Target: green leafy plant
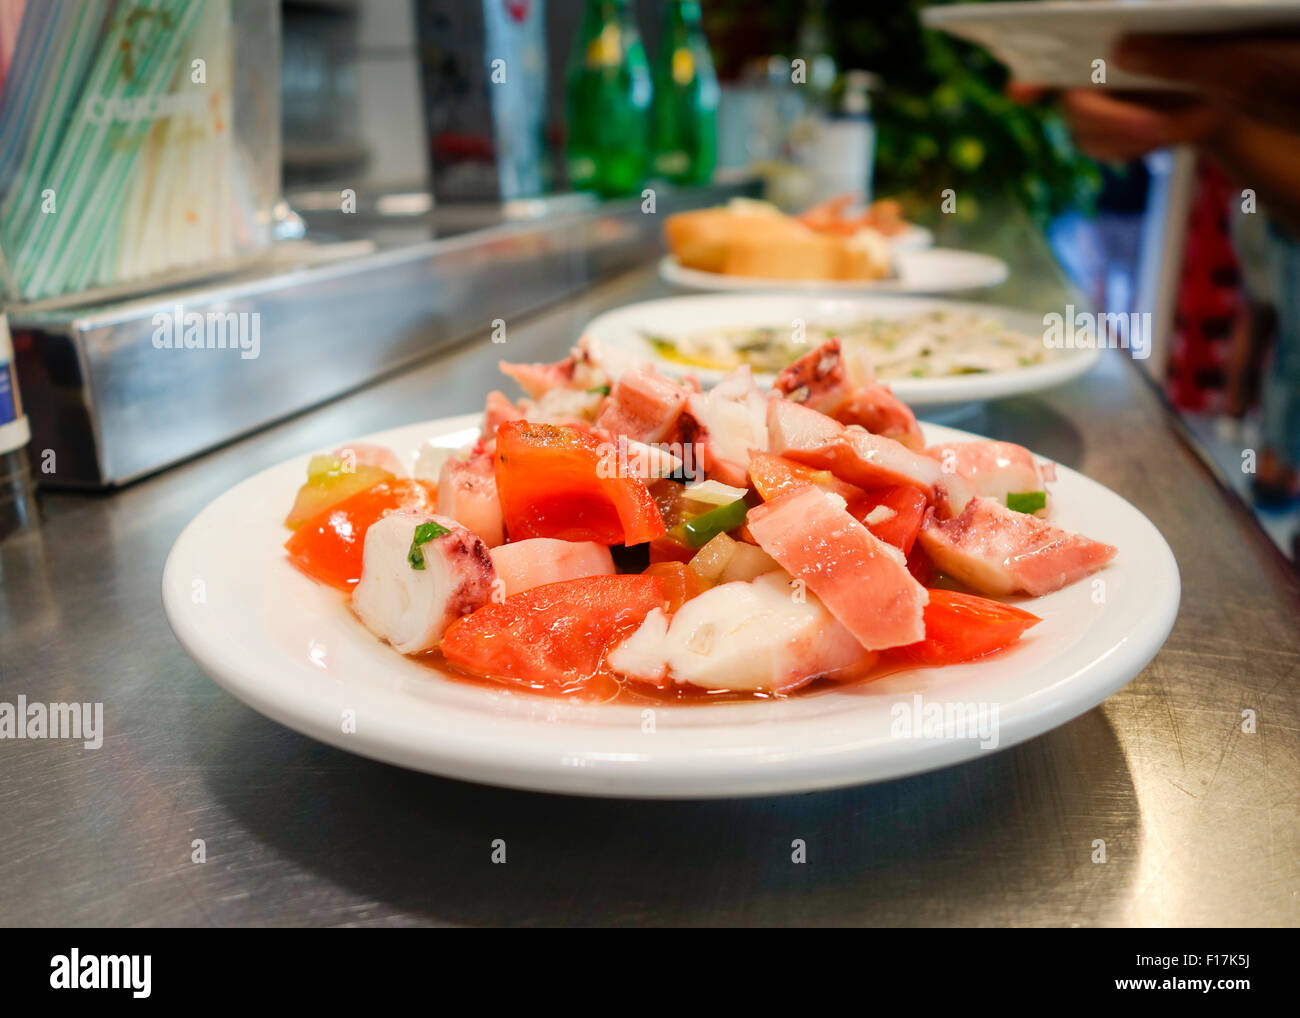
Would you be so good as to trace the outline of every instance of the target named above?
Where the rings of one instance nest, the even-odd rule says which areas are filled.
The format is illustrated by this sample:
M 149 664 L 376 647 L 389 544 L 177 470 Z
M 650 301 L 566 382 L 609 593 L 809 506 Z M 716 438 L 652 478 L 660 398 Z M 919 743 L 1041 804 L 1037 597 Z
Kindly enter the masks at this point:
M 923 208 L 935 208 L 935 195 L 946 187 L 979 194 L 1011 194 L 1041 223 L 1069 208 L 1089 209 L 1100 187 L 1100 172 L 1094 163 L 1074 150 L 1062 118 L 1048 105 L 1021 105 L 1006 97 L 1007 70 L 985 51 L 944 34 L 921 29 L 917 13 L 924 4 L 911 0 L 880 3 L 870 18 L 847 18 L 840 26 L 841 66 L 864 65 L 882 75 L 886 83 L 874 113 L 878 124 L 877 181 L 880 192 L 924 195 Z M 877 11 L 895 7 L 895 16 L 882 22 Z M 837 8 L 852 9 L 853 4 L 833 3 L 831 17 Z
M 942 33 L 923 30 L 918 19 L 923 0 L 827 0 L 824 9 L 831 51 L 840 69 L 859 68 L 880 74 L 885 86 L 874 98 L 873 116 L 877 123 L 876 192 L 902 197 L 909 216 L 932 220 L 939 207 L 938 194 L 950 187 L 969 199 L 957 202 L 958 217 L 978 216 L 982 197 L 1001 199 L 1010 195 L 1041 224 L 1066 209 L 1090 209 L 1102 180 L 1097 166 L 1073 148 L 1062 118 L 1046 104 L 1023 106 L 1006 97 L 1007 70 L 985 51 Z M 719 34 L 709 36 L 726 51 L 743 45 L 751 56 L 764 52 L 789 54 L 807 5 L 787 0 L 763 6 L 763 18 L 752 20 L 755 6 L 750 0 L 711 0 L 706 9 Z M 738 63 L 735 54 L 720 58 L 720 67 Z

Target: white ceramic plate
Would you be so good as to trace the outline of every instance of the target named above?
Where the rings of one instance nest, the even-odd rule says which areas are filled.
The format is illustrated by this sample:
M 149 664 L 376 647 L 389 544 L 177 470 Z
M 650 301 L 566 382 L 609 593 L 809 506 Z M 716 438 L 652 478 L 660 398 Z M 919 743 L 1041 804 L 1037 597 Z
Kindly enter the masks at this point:
M 896 250 L 894 257 L 899 273 L 895 278 L 862 281 L 820 280 L 783 280 L 721 274 L 683 267 L 672 254 L 667 255 L 659 262 L 659 275 L 665 282 L 691 289 L 712 291 L 793 292 L 839 294 L 864 293 L 933 294 L 985 288 L 1000 284 L 1007 278 L 1008 269 L 1005 261 L 990 255 L 944 248 L 928 248 L 917 250 Z
M 1179 601 L 1179 575 L 1172 553 L 1155 527 L 1123 498 L 1062 467 L 1054 491 L 1060 524 L 1119 547 L 1116 562 L 1094 578 L 1025 604 L 1044 619 L 1016 649 L 992 660 L 937 670 L 915 670 L 860 684 L 781 700 L 644 708 L 636 705 L 571 703 L 502 687 L 487 688 L 443 678 L 426 666 L 401 656 L 367 632 L 349 611 L 343 596 L 297 573 L 284 556 L 282 518 L 306 472 L 306 453 L 245 480 L 206 507 L 179 536 L 164 567 L 163 598 L 167 618 L 183 647 L 214 680 L 253 708 L 301 733 L 362 755 L 441 775 L 513 787 L 587 795 L 690 798 L 784 793 L 865 783 L 937 768 L 993 751 L 988 739 L 910 737 L 898 731 L 903 709 L 960 703 L 997 711 L 997 749 L 1027 740 L 1085 712 L 1129 682 L 1158 651 L 1173 624 Z M 411 458 L 428 438 L 453 448 L 477 434 L 476 414 L 404 427 L 369 437 Z M 973 437 L 948 428 L 926 427 L 931 443 Z
M 1133 33 L 1193 34 L 1243 32 L 1263 29 L 1300 27 L 1300 6 L 1293 0 L 1266 2 L 1238 2 L 1234 0 L 1044 0 L 1040 2 L 1001 2 L 936 6 L 922 10 L 923 25 L 948 32 L 984 46 L 1011 69 L 1013 76 L 1021 81 L 1055 87 L 1094 87 L 1094 59 L 1107 60 L 1105 86 L 1111 88 L 1169 88 L 1167 81 L 1122 71 L 1110 61 L 1120 36 Z
M 928 249 L 933 245 L 933 233 L 927 228 L 914 224 L 910 224 L 903 230 L 889 239 L 895 251 L 912 251 Z
M 1009 328 L 1035 337 L 1043 333 L 1042 316 L 1025 311 L 991 305 L 909 297 L 820 297 L 774 294 L 756 295 L 716 294 L 666 298 L 623 306 L 598 316 L 583 330 L 606 344 L 626 351 L 653 364 L 661 372 L 675 376 L 694 374 L 704 385 L 713 385 L 724 372 L 687 366 L 661 356 L 645 338 L 647 333 L 671 338 L 709 330 L 788 325 L 797 319 L 811 325 L 847 324 L 874 317 L 897 318 L 935 310 L 972 311 L 994 317 Z M 1056 350 L 1050 362 L 1009 371 L 926 378 L 884 378 L 903 401 L 918 409 L 998 398 L 1051 388 L 1083 374 L 1096 363 L 1100 349 Z M 755 377 L 762 386 L 770 385 L 773 375 L 759 372 Z

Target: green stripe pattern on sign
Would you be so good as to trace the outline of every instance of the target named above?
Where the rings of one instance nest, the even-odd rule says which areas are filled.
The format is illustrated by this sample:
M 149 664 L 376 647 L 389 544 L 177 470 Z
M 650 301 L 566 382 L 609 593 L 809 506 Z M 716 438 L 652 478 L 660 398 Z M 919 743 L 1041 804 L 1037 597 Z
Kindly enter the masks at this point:
M 140 157 L 151 137 L 166 139 L 172 115 L 157 123 L 156 105 L 179 80 L 188 81 L 188 67 L 180 63 L 205 6 L 203 0 L 136 0 L 110 5 L 84 0 L 55 0 L 41 15 L 51 20 L 39 33 L 55 56 L 39 64 L 35 86 L 29 89 L 37 116 L 23 138 L 0 138 L 0 143 L 23 146 L 0 210 L 0 242 L 11 286 L 23 300 L 36 300 L 118 281 L 124 240 L 140 241 L 140 230 L 131 224 L 127 206 L 135 196 L 132 186 L 138 172 L 151 173 Z M 224 52 L 230 9 L 227 0 L 214 0 L 203 30 L 214 24 L 213 9 L 219 11 L 218 37 L 209 41 Z

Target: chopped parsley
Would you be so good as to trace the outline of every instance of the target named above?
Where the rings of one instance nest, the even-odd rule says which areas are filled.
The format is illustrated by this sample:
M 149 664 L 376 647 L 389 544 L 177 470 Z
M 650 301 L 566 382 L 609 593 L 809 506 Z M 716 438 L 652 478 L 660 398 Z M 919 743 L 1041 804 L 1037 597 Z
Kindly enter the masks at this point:
M 408 561 L 412 569 L 421 570 L 425 569 L 425 559 L 421 546 L 439 537 L 449 534 L 450 530 L 433 521 L 417 525 L 408 554 Z

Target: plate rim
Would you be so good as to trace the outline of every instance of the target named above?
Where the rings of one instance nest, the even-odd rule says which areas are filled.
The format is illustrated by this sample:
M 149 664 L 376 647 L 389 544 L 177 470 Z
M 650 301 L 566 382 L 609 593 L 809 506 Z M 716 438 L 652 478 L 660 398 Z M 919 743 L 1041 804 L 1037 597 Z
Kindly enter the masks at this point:
M 922 8 L 921 15 L 928 27 L 940 27 L 944 22 L 995 21 L 1007 16 L 1043 21 L 1062 16 L 1095 18 L 1118 14 L 1130 21 L 1134 15 L 1143 15 L 1159 11 L 1161 17 L 1170 18 L 1180 14 L 1195 13 L 1266 15 L 1280 12 L 1292 14 L 1288 21 L 1300 19 L 1294 7 L 1278 0 L 1254 0 L 1244 3 L 1237 0 L 1227 4 L 1220 0 L 1038 0 L 1030 5 L 1019 0 L 990 0 L 976 5 L 958 5 L 938 4 Z
M 190 598 L 192 573 L 187 568 L 209 519 L 278 472 L 301 468 L 309 454 L 304 453 L 261 470 L 215 497 L 186 525 L 168 553 L 161 584 L 164 614 L 179 643 L 205 674 L 236 698 L 268 718 L 309 737 L 365 757 L 454 779 L 534 791 L 613 798 L 708 799 L 788 794 L 875 783 L 934 770 L 971 759 L 985 752 L 970 740 L 893 740 L 890 753 L 876 760 L 869 748 L 803 751 L 793 756 L 754 750 L 730 758 L 725 751 L 699 748 L 654 760 L 602 759 L 597 767 L 580 753 L 556 758 L 556 747 L 535 743 L 512 744 L 508 759 L 484 755 L 475 736 L 443 728 L 436 746 L 420 738 L 430 733 L 397 710 L 381 715 L 383 724 L 345 735 L 339 724 L 339 707 L 347 701 L 336 682 L 313 687 L 310 700 L 294 696 L 296 682 L 263 682 L 258 676 L 275 670 L 275 662 L 258 661 L 254 676 L 236 665 L 220 640 L 203 631 Z M 1178 615 L 1182 583 L 1176 559 L 1160 532 L 1146 516 L 1112 490 L 1063 465 L 1058 469 L 1086 482 L 1121 504 L 1149 529 L 1170 584 L 1159 589 L 1120 642 L 1070 675 L 1061 675 L 1014 701 L 1021 709 L 1000 725 L 997 751 L 1014 746 L 1080 716 L 1129 683 L 1161 649 Z M 366 436 L 364 440 L 383 441 L 384 437 L 420 427 L 430 438 L 460 430 L 482 420 L 478 413 L 403 425 Z M 395 707 L 410 700 L 391 691 L 370 688 L 366 695 Z M 959 429 L 927 424 L 940 440 L 979 437 Z M 629 705 L 597 705 L 594 710 L 640 710 Z M 1055 693 L 1073 683 L 1074 696 L 1063 700 Z M 791 725 L 817 724 L 817 718 L 791 718 Z M 711 769 L 703 783 L 696 770 L 705 761 Z M 527 697 L 520 700 L 552 703 L 549 698 Z
M 784 293 L 928 296 L 988 289 L 1003 284 L 1010 277 L 1010 268 L 1004 259 L 988 253 L 930 246 L 922 249 L 898 251 L 896 258 L 907 260 L 922 259 L 954 254 L 985 263 L 989 270 L 987 277 L 979 282 L 955 286 L 920 287 L 904 285 L 899 277 L 876 280 L 789 280 L 715 273 L 683 266 L 674 253 L 668 252 L 658 261 L 658 275 L 664 282 L 689 289 L 712 292 L 741 292 L 768 291 Z

